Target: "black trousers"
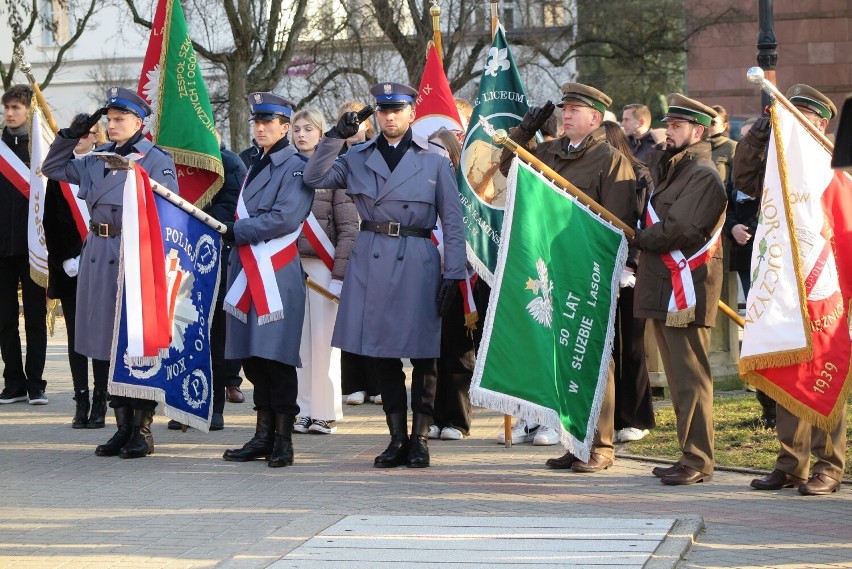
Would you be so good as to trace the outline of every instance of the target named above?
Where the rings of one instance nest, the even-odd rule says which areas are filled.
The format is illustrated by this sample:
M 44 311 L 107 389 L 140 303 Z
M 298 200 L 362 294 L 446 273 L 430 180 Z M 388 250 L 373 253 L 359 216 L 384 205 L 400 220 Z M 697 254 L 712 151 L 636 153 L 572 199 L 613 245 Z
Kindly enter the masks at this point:
M 378 380 L 382 397 L 383 409 L 386 414 L 401 413 L 407 413 L 408 407 L 402 359 L 392 358 L 380 358 L 363 356 L 368 373 L 373 377 Z M 411 396 L 411 408 L 414 413 L 432 416 L 434 412 L 434 404 L 437 381 L 437 368 L 436 359 L 419 359 L 411 358 L 413 366 Z
M 242 364 L 240 360 L 233 360 L 225 359 L 226 379 L 226 387 L 239 387 L 242 382 L 242 378 L 240 375 Z
M 364 356 L 341 350 L 341 388 L 343 394 L 349 394 L 361 391 L 366 392 L 368 396 L 374 396 L 380 394 L 380 386 L 377 377 L 371 374 L 366 360 L 368 356 Z
M 223 301 L 220 297 L 216 303 L 211 324 L 210 339 L 213 399 L 213 413 L 223 413 L 226 399 L 226 388 L 228 376 L 226 361 L 224 357 L 226 336 L 225 313 L 223 309 Z
M 434 424 L 440 428 L 453 427 L 468 435 L 471 427 L 472 411 L 469 393 L 475 362 L 475 356 L 479 346 L 491 289 L 479 278 L 473 288 L 478 317 L 475 330 L 471 330 L 465 326 L 464 300 L 461 294 L 457 294 L 447 315 L 442 320 L 441 354 L 437 362 L 437 383 L 434 410 Z
M 29 264 L 28 255 L 18 255 L 9 257 L 0 257 L 0 351 L 5 367 L 3 374 L 6 388 L 14 393 L 23 392 L 37 392 L 46 388 L 46 383 L 43 379 L 47 343 L 46 312 L 47 306 L 45 289 L 37 285 L 29 276 Z M 22 293 L 27 351 L 26 365 L 23 361 L 21 340 L 19 330 L 19 307 L 17 295 L 19 283 L 21 287 Z
M 299 407 L 296 401 L 298 388 L 296 367 L 276 361 L 257 357 L 242 359 L 242 366 L 246 377 L 254 386 L 254 396 L 255 410 L 271 410 L 276 413 L 295 416 L 299 415 Z
M 639 429 L 651 429 L 656 426 L 649 378 L 645 353 L 644 335 L 646 320 L 633 317 L 634 290 L 631 286 L 620 289 L 616 313 L 614 348 L 615 374 L 615 411 L 614 424 L 616 430 L 631 427 Z
M 67 331 L 67 351 L 73 386 L 75 392 L 88 391 L 89 387 L 88 374 L 88 358 L 74 350 L 75 340 L 76 300 L 76 296 L 60 298 L 62 309 Z M 95 388 L 102 389 L 106 389 L 106 382 L 102 385 Z

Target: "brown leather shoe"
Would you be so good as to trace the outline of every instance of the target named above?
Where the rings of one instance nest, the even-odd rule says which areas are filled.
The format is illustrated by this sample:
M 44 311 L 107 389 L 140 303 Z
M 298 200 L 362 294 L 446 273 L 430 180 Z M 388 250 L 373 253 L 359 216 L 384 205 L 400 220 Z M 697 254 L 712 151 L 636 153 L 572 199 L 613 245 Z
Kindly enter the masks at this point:
M 553 469 L 570 469 L 574 463 L 580 460 L 570 452 L 566 452 L 564 455 L 558 458 L 551 458 L 546 461 L 546 466 L 547 466 Z
M 814 473 L 807 482 L 800 485 L 798 489 L 799 493 L 803 495 L 828 495 L 837 491 L 840 485 L 840 481 L 834 479 L 822 473 Z
M 603 455 L 594 452 L 590 454 L 590 458 L 588 462 L 578 460 L 570 467 L 574 472 L 583 473 L 596 473 L 607 469 L 613 465 L 613 460 Z
M 232 403 L 243 403 L 245 400 L 245 396 L 241 391 L 239 387 L 233 386 L 234 387 L 229 386 L 227 389 L 227 400 Z
M 755 479 L 751 481 L 750 486 L 758 490 L 777 490 L 785 488 L 798 487 L 806 481 L 804 479 L 791 475 L 779 469 L 775 469 L 772 473 L 764 477 Z
M 661 478 L 661 483 L 668 485 L 690 485 L 696 483 L 708 481 L 712 480 L 712 475 L 703 473 L 693 468 L 682 465 L 678 465 L 678 468 L 673 473 L 666 475 Z
M 652 469 L 652 474 L 659 478 L 674 473 L 678 468 L 680 464 L 676 462 L 674 465 L 667 467 L 657 466 Z

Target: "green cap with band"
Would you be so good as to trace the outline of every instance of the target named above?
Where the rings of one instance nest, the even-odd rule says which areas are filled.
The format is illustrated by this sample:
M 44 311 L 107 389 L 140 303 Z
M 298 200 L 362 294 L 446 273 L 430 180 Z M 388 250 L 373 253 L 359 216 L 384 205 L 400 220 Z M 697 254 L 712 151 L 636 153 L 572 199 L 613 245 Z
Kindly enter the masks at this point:
M 599 90 L 587 85 L 576 83 L 566 83 L 561 87 L 562 99 L 561 103 L 557 106 L 561 107 L 565 104 L 571 102 L 578 102 L 583 105 L 591 107 L 603 113 L 612 104 L 612 99 L 607 95 Z
M 834 103 L 827 97 L 816 89 L 805 84 L 797 84 L 788 89 L 786 95 L 790 102 L 799 107 L 804 107 L 826 119 L 830 120 L 837 115 L 837 109 Z
M 709 128 L 713 119 L 717 117 L 718 113 L 710 107 L 696 100 L 687 97 L 679 93 L 672 93 L 667 98 L 668 110 L 662 121 L 676 120 L 680 120 L 692 122 Z

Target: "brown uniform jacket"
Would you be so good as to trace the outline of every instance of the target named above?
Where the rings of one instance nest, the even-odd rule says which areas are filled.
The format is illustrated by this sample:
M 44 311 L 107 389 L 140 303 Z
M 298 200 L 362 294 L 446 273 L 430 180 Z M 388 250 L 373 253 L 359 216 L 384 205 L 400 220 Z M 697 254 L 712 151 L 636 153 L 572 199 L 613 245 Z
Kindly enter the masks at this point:
M 661 254 L 679 249 L 688 258 L 701 248 L 724 222 L 727 200 L 725 191 L 715 166 L 712 161 L 709 143 L 702 141 L 691 146 L 673 157 L 666 163 L 661 163 L 665 155 L 661 150 L 650 158 L 649 168 L 656 188 L 650 200 L 661 221 L 640 231 L 636 239 L 638 247 L 642 251 L 635 290 L 634 315 L 638 318 L 666 319 L 669 301 L 673 290 L 670 271 L 663 262 Z M 722 248 L 718 247 L 712 259 L 691 271 L 696 294 L 695 326 L 714 326 L 723 275 Z
M 636 227 L 637 214 L 636 207 L 636 178 L 630 162 L 619 152 L 607 144 L 603 126 L 590 133 L 578 148 L 566 151 L 568 140 L 563 137 L 540 144 L 530 152 L 630 227 Z M 507 175 L 514 155 L 510 150 L 504 150 L 500 163 L 501 172 Z M 519 128 L 510 137 L 521 145 L 525 145 L 530 139 Z

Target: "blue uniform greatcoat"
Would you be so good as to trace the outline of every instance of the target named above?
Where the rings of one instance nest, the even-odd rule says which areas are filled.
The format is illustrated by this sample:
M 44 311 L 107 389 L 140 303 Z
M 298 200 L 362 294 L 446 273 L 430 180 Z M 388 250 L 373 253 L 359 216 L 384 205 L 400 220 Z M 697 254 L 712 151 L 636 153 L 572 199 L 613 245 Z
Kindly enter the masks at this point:
M 79 353 L 97 360 L 110 360 L 116 311 L 115 303 L 118 293 L 118 279 L 121 236 L 100 237 L 91 231 L 83 243 L 78 272 L 75 350 Z M 123 193 L 127 172 L 122 170 L 109 170 L 102 161 L 91 155 L 75 160 L 73 152 L 78 140 L 56 136 L 42 165 L 42 171 L 47 178 L 79 185 L 78 197 L 86 201 L 92 223 L 99 224 L 105 223 L 118 228 L 122 225 Z M 175 164 L 170 155 L 143 137 L 133 145 L 133 151 L 144 155 L 138 162 L 154 181 L 177 193 L 178 189 Z M 98 151 L 113 151 L 113 143 L 94 149 Z
M 418 237 L 395 237 L 362 230 L 357 237 L 346 271 L 332 345 L 346 351 L 366 356 L 386 358 L 436 358 L 440 352 L 440 314 L 436 299 L 442 279 L 441 260 L 436 247 L 430 239 Z M 378 222 L 398 222 L 405 226 L 432 229 L 440 215 L 444 240 L 444 279 L 464 279 L 466 257 L 463 221 L 455 174 L 446 153 L 415 134 L 410 147 L 392 173 L 376 145 L 377 138 L 353 147 L 344 155 L 337 158 L 345 141 L 324 137 L 304 170 L 305 183 L 314 188 L 347 188 L 362 219 Z
M 243 188 L 242 194 L 249 218 L 236 220 L 234 227 L 236 245 L 255 244 L 291 233 L 297 229 L 310 213 L 314 193 L 302 183 L 301 173 L 305 163 L 292 146 L 288 145 L 270 155 L 271 162 Z M 300 367 L 299 351 L 305 308 L 305 281 L 299 256 L 277 271 L 275 275 L 283 305 L 284 318 L 261 325 L 257 324 L 257 314 L 253 303 L 245 323 L 228 314 L 225 357 L 231 359 L 258 357 Z M 242 263 L 236 247 L 229 258 L 227 283 L 230 287 L 242 269 Z

